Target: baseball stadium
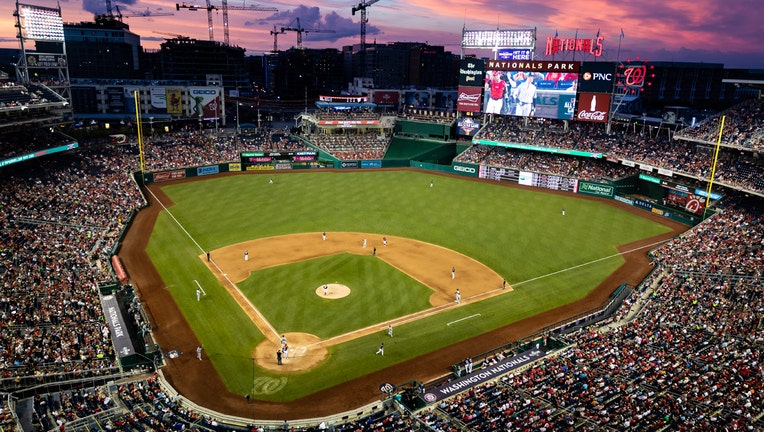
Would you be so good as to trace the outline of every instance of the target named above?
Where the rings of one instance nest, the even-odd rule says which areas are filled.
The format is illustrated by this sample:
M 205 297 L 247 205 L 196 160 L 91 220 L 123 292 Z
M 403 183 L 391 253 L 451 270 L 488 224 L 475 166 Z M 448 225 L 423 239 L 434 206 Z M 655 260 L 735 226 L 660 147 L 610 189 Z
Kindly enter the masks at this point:
M 72 108 L 45 83 L 3 81 L 0 135 L 2 298 L 0 431 L 489 431 L 520 430 L 647 431 L 764 430 L 762 346 L 764 260 L 764 170 L 761 165 L 763 98 L 751 98 L 690 125 L 661 120 L 636 122 L 617 107 L 639 83 L 587 83 L 606 66 L 567 61 L 504 62 L 465 60 L 458 92 L 385 90 L 401 103 L 393 109 L 375 104 L 375 96 L 323 97 L 311 108 L 288 113 L 286 122 L 230 128 L 207 127 L 194 117 L 172 130 L 144 130 L 142 95 L 154 95 L 153 87 L 135 88 L 135 127 L 77 134 L 58 126 Z M 218 87 L 197 101 L 206 110 L 223 103 Z M 195 87 L 172 89 L 190 111 Z M 413 100 L 443 100 L 443 107 L 408 104 Z

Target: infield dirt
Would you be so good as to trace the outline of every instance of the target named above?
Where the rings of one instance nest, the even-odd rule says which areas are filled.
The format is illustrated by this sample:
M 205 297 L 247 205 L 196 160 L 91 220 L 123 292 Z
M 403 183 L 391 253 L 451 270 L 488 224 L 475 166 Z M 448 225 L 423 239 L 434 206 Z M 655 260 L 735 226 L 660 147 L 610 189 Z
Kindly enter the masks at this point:
M 650 272 L 651 266 L 645 253 L 631 253 L 624 255 L 626 262 L 583 299 L 554 309 L 467 340 L 293 401 L 284 403 L 259 401 L 248 403 L 241 395 L 230 393 L 209 361 L 198 362 L 194 355 L 183 355 L 175 359 L 168 359 L 163 372 L 170 384 L 185 397 L 200 405 L 225 414 L 267 420 L 301 419 L 325 416 L 354 409 L 381 399 L 378 387 L 383 382 L 400 383 L 415 379 L 425 383 L 448 374 L 450 365 L 459 360 L 491 349 L 503 343 L 520 339 L 562 319 L 604 304 L 615 287 L 624 282 L 636 285 Z M 146 248 L 155 221 L 162 208 L 151 194 L 147 194 L 151 205 L 140 211 L 129 228 L 118 254 L 126 268 L 152 322 L 153 336 L 160 346 L 174 346 L 186 353 L 192 353 L 199 343 L 146 253 Z M 632 250 L 674 237 L 689 227 L 660 216 L 611 200 L 600 201 L 668 226 L 672 232 L 618 247 L 620 251 Z M 430 273 L 450 283 L 452 262 L 444 267 L 442 263 L 430 268 Z M 148 186 L 154 195 L 167 207 L 173 205 L 158 184 Z M 453 302 L 453 295 L 450 289 L 442 294 L 442 302 Z M 235 259 L 241 261 L 243 250 L 237 250 Z M 464 272 L 461 264 L 457 266 L 457 278 Z M 272 350 L 274 359 L 277 344 L 262 349 Z M 318 249 L 322 243 L 320 237 L 312 243 Z M 405 257 L 408 262 L 417 259 L 417 254 Z M 470 297 L 469 293 L 465 291 L 462 298 Z M 389 249 L 394 245 L 389 236 Z M 303 243 L 298 246 L 304 249 L 307 244 Z M 313 343 L 309 338 L 303 344 Z M 596 199 L 581 196 L 580 199 Z M 293 335 L 295 341 L 301 336 Z M 427 266 L 436 264 L 420 263 Z

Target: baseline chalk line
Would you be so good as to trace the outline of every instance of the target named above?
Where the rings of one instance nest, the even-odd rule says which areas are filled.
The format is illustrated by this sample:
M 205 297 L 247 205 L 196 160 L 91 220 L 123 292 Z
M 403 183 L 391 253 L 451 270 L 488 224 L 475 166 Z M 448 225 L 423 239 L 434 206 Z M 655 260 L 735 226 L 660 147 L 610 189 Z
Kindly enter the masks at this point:
M 458 323 L 458 322 L 469 319 L 474 317 L 481 316 L 481 314 L 479 313 L 477 314 L 476 314 L 469 316 L 453 321 L 447 323 L 447 326 L 449 326 L 452 324 Z

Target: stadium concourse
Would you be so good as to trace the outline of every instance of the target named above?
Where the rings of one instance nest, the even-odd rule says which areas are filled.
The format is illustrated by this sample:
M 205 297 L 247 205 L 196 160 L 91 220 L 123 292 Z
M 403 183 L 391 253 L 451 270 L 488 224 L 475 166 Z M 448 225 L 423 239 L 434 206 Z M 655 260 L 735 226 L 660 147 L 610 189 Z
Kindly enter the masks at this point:
M 136 152 L 132 146 L 90 146 L 1 168 L 0 175 L 1 267 L 2 281 L 0 347 L 2 370 L 0 425 L 4 430 L 99 429 L 124 430 L 231 430 L 274 429 L 364 431 L 389 430 L 764 430 L 762 343 L 764 256 L 763 171 L 757 157 L 762 145 L 762 101 L 743 103 L 725 113 L 731 133 L 726 137 L 716 174 L 725 196 L 715 207 L 717 214 L 651 252 L 654 268 L 614 315 L 595 326 L 575 327 L 553 335 L 570 346 L 527 366 L 418 410 L 393 398 L 360 418 L 334 418 L 330 402 L 344 398 L 348 387 L 338 387 L 321 403 L 328 416 L 304 422 L 301 416 L 282 416 L 291 422 L 236 419 L 195 406 L 168 386 L 161 370 L 123 371 L 119 364 L 100 305 L 99 284 L 112 281 L 110 253 L 131 212 L 146 203 L 128 173 L 136 169 Z M 671 170 L 702 186 L 710 168 L 707 149 L 712 143 L 714 120 L 669 137 L 647 135 L 628 124 L 607 134 L 600 126 L 575 124 L 569 131 L 551 121 L 542 127 L 508 118 L 487 125 L 479 134 L 486 139 L 601 152 Z M 155 170 L 238 160 L 238 151 L 305 148 L 285 131 L 270 131 L 239 145 L 229 136 L 201 135 L 191 132 L 161 136 L 150 148 L 146 161 Z M 462 161 L 590 179 L 615 178 L 634 174 L 634 168 L 597 160 L 474 145 L 457 157 Z M 446 363 L 474 356 L 474 374 L 496 361 L 494 354 L 482 356 L 486 342 L 501 347 L 527 335 L 508 328 L 458 346 Z M 31 149 L 15 136 L 1 135 L 3 158 Z M 423 357 L 430 374 L 447 376 L 450 370 L 432 370 L 442 352 Z M 440 380 L 410 389 L 416 393 L 428 392 L 444 382 Z M 151 327 L 135 312 L 136 329 Z M 239 404 L 255 414 L 257 405 Z M 560 320 L 551 313 L 537 319 Z

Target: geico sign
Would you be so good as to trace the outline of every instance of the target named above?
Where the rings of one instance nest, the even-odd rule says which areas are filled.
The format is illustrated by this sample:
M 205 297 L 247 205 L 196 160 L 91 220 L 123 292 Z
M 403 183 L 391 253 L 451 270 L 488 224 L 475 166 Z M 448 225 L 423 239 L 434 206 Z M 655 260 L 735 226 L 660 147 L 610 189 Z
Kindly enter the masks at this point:
M 193 90 L 190 92 L 194 95 L 199 95 L 203 94 L 210 95 L 217 95 L 217 90 Z
M 460 166 L 453 166 L 453 170 L 459 172 L 472 173 L 476 173 L 476 169 L 472 167 Z

